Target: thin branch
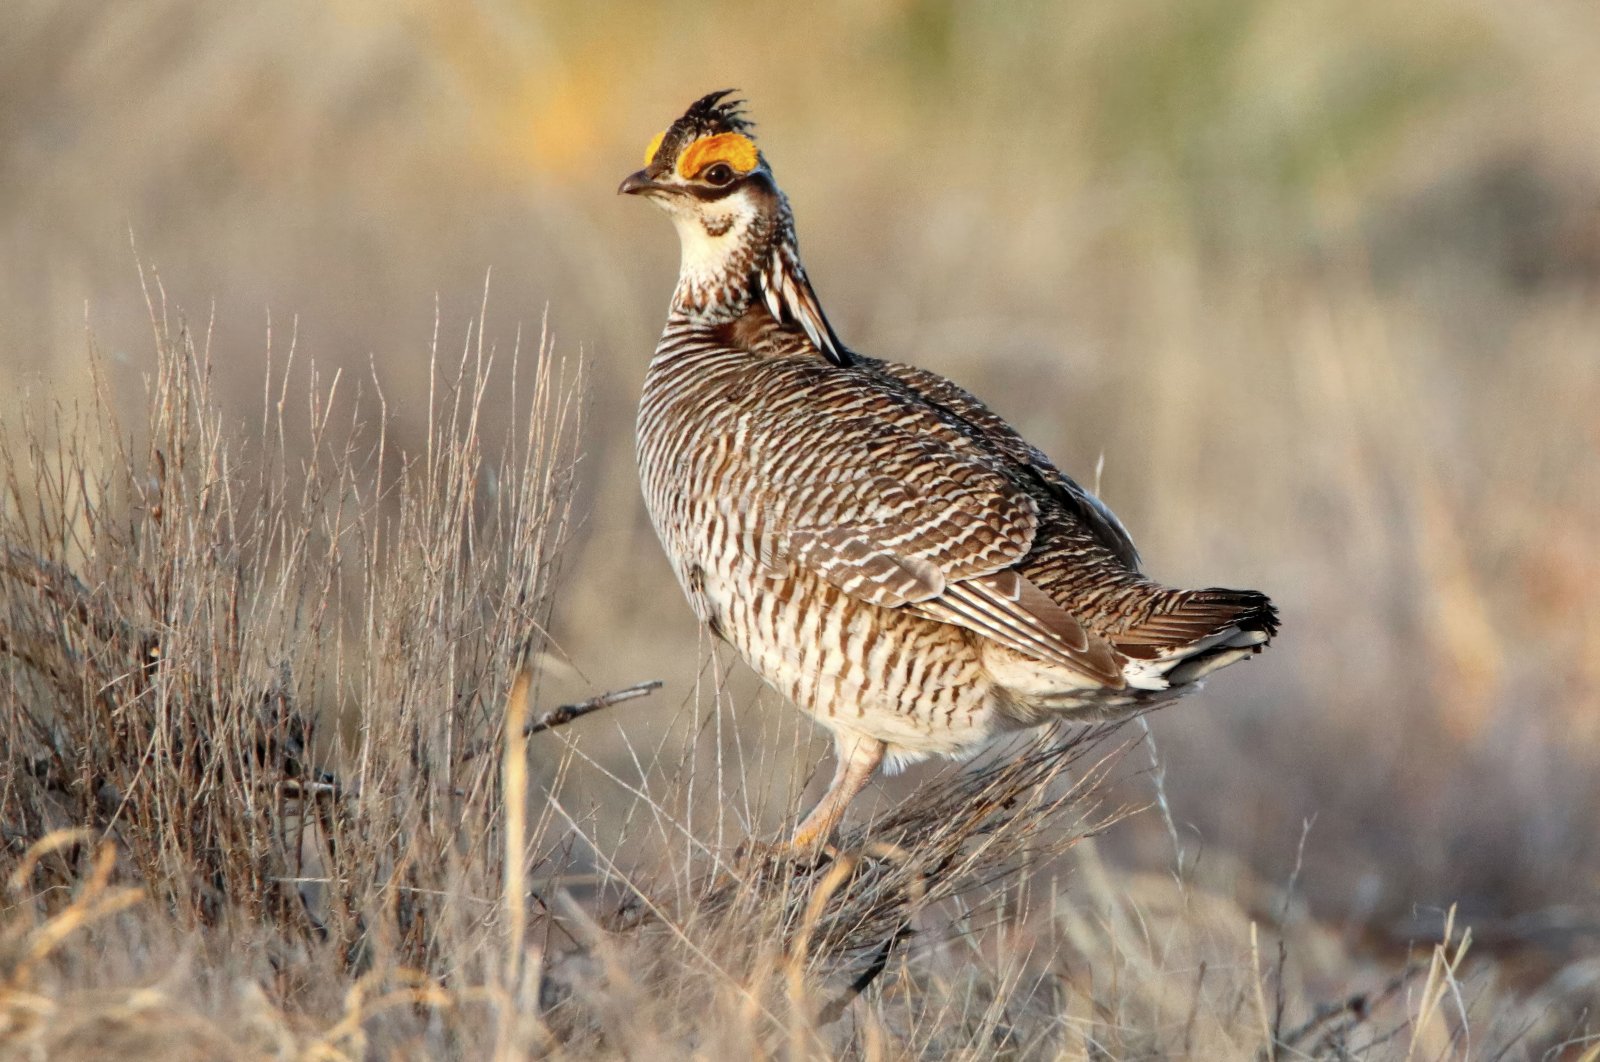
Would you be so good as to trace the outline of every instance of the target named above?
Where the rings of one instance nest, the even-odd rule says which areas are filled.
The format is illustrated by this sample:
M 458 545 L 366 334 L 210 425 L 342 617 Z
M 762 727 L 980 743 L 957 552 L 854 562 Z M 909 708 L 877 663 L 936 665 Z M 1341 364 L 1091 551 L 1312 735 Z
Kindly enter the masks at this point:
M 911 934 L 911 925 L 908 919 L 903 922 L 895 933 L 888 935 L 865 969 L 856 977 L 840 996 L 825 1006 L 819 1015 L 817 1022 L 819 1027 L 825 1027 L 841 1017 L 850 1003 L 869 987 L 874 980 L 884 972 L 895 946 Z
M 565 725 L 588 714 L 614 705 L 646 696 L 663 685 L 662 680 L 650 680 L 627 687 L 606 692 L 584 701 L 557 707 L 523 726 L 521 732 L 523 738 Z M 461 762 L 469 761 L 492 748 L 495 743 L 491 738 L 473 744 L 461 755 Z

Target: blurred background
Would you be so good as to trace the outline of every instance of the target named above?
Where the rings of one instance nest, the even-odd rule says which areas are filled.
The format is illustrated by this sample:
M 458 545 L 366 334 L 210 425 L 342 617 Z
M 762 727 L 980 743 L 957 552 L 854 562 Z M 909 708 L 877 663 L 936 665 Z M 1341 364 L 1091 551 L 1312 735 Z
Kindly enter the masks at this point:
M 631 450 L 634 401 L 675 278 L 677 241 L 663 217 L 614 191 L 654 135 L 702 92 L 735 85 L 750 102 L 763 148 L 794 205 L 812 279 L 846 343 L 872 355 L 915 362 L 963 381 L 1084 482 L 1095 482 L 1132 531 L 1154 576 L 1176 584 L 1260 587 L 1281 603 L 1285 631 L 1272 650 L 1151 720 L 1159 766 L 1130 780 L 1130 799 L 1151 800 L 1161 780 L 1174 830 L 1154 811 L 1120 826 L 1107 843 L 1125 865 L 1184 869 L 1221 887 L 1294 879 L 1315 916 L 1377 946 L 1426 931 L 1456 901 L 1479 942 L 1573 952 L 1600 944 L 1600 75 L 1600 11 L 1581 2 L 1158 0 L 1100 3 L 640 3 L 141 0 L 137 5 L 25 0 L 6 5 L 0 72 L 0 417 L 25 393 L 86 394 L 89 331 L 135 409 L 154 350 L 136 263 L 142 260 L 196 327 L 210 328 L 219 381 L 246 424 L 258 418 L 267 344 L 383 384 L 400 439 L 421 432 L 431 341 L 458 351 L 489 287 L 486 334 L 503 349 L 547 324 L 559 350 L 588 364 L 580 532 L 566 562 L 554 636 L 561 652 L 546 702 L 661 677 L 666 691 L 581 725 L 589 753 L 618 764 L 706 706 L 695 693 L 709 650 L 672 580 L 639 504 Z M 736 700 L 757 696 L 749 676 L 735 673 Z M 794 713 L 766 695 L 758 715 Z

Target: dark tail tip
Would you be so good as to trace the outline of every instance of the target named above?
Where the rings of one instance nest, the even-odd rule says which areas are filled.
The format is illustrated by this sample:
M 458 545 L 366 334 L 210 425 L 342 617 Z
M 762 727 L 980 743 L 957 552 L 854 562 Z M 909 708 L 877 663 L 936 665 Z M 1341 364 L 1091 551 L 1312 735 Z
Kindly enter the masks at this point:
M 1265 594 L 1255 591 L 1240 591 L 1215 588 L 1199 593 L 1216 595 L 1218 604 L 1230 605 L 1236 610 L 1231 621 L 1242 631 L 1262 631 L 1270 638 L 1277 634 L 1280 626 L 1279 614 L 1273 603 Z
M 1186 594 L 1185 605 L 1215 618 L 1219 632 L 1234 628 L 1238 634 L 1184 658 L 1165 674 L 1172 686 L 1181 686 L 1198 681 L 1210 673 L 1235 661 L 1259 653 L 1279 631 L 1279 616 L 1269 597 L 1259 592 L 1212 588 Z

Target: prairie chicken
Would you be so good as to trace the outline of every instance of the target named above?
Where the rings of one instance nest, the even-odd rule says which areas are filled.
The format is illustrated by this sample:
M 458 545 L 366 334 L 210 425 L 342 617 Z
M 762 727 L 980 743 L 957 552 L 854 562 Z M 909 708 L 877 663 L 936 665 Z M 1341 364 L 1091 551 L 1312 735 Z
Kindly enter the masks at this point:
M 704 96 L 648 146 L 645 168 L 624 179 L 618 192 L 647 197 L 673 219 L 681 241 L 681 267 L 664 331 L 646 375 L 637 422 L 637 457 L 648 514 L 697 617 L 733 646 L 762 678 L 833 732 L 838 763 L 831 787 L 788 841 L 793 850 L 824 842 L 880 765 L 896 768 L 933 755 L 968 757 L 999 734 L 1061 718 L 1088 721 L 1115 718 L 1189 693 L 1208 673 L 1260 650 L 1277 630 L 1276 610 L 1263 593 L 1225 589 L 1176 590 L 1146 579 L 1130 536 L 1112 512 L 968 392 L 931 371 L 859 355 L 839 341 L 800 263 L 791 210 L 729 89 Z

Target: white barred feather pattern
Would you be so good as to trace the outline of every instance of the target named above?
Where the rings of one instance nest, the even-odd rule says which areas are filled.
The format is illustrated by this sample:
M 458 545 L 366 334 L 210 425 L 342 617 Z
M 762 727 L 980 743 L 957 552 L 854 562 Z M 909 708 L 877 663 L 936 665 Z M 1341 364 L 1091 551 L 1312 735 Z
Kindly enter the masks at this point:
M 1265 596 L 1251 591 L 1170 589 L 1144 577 L 1132 539 L 1109 509 L 968 392 L 928 370 L 860 356 L 841 345 L 801 265 L 790 209 L 763 159 L 750 171 L 701 181 L 678 173 L 673 159 L 705 136 L 745 136 L 749 123 L 713 93 L 668 129 L 648 168 L 623 184 L 661 204 L 680 229 L 685 254 L 667 323 L 646 375 L 637 420 L 638 459 L 647 510 L 696 615 L 735 647 L 764 679 L 837 733 L 842 762 L 861 747 L 893 762 L 973 753 L 996 733 L 1064 716 L 1098 720 L 1163 702 L 1192 688 L 1208 672 L 1258 650 L 1277 629 L 1276 612 Z

